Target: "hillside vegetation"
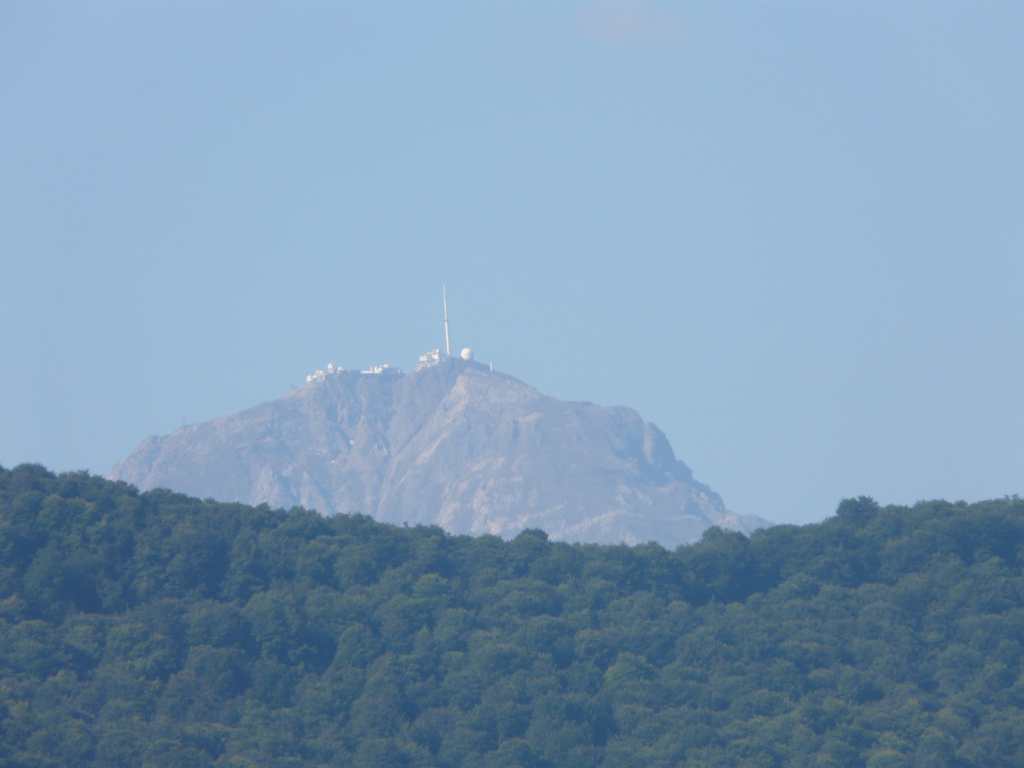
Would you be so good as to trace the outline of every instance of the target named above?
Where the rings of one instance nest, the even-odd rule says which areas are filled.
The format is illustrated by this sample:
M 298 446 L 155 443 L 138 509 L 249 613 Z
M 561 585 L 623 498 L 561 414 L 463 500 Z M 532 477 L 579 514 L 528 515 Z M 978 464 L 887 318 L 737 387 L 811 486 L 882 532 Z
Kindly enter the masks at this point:
M 29 464 L 0 472 L 0 766 L 373 766 L 551 766 L 863 766 L 1024 766 L 1024 502 L 1015 498 L 970 505 L 939 502 L 880 508 L 869 499 L 846 500 L 828 522 L 804 527 L 780 526 L 745 536 L 711 529 L 700 543 L 669 552 L 657 546 L 603 547 L 551 543 L 542 532 L 528 531 L 513 539 L 452 537 L 435 528 L 393 528 L 360 516 L 321 517 L 313 513 L 209 502 L 161 491 L 146 493 L 81 473 L 58 475 Z

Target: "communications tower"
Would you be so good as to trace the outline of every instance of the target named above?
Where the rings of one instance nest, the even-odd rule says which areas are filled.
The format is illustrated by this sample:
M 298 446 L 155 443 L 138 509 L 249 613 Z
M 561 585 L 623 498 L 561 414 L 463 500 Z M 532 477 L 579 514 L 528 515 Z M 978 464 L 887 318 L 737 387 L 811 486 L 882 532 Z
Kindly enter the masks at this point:
M 443 309 L 443 325 L 445 349 L 445 356 L 449 358 L 451 357 L 451 348 L 449 332 L 449 326 L 446 293 L 446 287 L 443 283 L 442 289 Z

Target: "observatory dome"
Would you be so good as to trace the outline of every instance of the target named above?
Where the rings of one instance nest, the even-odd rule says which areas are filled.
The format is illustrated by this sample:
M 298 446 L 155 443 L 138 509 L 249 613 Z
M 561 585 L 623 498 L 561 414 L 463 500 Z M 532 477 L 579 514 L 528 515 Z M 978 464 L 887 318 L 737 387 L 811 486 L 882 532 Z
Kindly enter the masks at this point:
M 462 360 L 469 361 L 473 359 L 473 350 L 468 347 L 464 347 L 460 353 L 460 357 Z

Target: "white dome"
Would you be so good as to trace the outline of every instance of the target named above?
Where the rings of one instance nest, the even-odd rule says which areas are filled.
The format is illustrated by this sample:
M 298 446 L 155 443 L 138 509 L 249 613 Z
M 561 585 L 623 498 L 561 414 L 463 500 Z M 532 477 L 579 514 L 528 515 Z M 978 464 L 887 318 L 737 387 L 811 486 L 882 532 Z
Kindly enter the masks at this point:
M 468 347 L 461 349 L 460 356 L 462 360 L 469 361 L 473 359 L 473 350 Z

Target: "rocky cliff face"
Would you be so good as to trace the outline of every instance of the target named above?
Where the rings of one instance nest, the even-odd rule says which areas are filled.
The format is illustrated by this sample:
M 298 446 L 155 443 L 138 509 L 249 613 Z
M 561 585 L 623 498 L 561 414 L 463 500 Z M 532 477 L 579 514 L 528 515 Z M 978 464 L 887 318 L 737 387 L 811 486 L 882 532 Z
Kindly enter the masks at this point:
M 202 497 L 286 507 L 298 505 L 329 513 L 361 512 L 384 522 L 439 525 L 452 532 L 510 537 L 527 528 L 542 528 L 554 539 L 606 543 L 657 541 L 667 546 L 694 541 L 711 524 L 747 531 L 766 523 L 728 513 L 718 495 L 694 479 L 688 467 L 676 458 L 665 436 L 631 409 L 555 400 L 509 376 L 492 372 L 474 362 L 448 360 L 417 373 L 370 375 L 345 371 L 307 384 L 288 395 L 237 414 L 148 439 L 110 475 L 145 489 L 164 487 Z

